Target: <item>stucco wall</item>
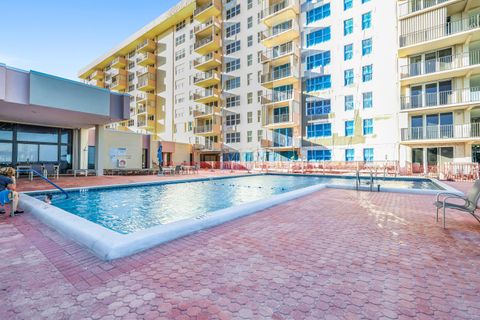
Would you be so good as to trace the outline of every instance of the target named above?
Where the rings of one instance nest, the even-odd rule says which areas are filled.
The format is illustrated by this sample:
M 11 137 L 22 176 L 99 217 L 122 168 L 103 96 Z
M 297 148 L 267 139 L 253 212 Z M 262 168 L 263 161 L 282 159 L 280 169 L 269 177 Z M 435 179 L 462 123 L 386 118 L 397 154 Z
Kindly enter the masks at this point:
M 105 131 L 104 151 L 103 149 L 104 167 L 106 169 L 111 169 L 117 167 L 116 163 L 111 161 L 110 152 L 111 154 L 112 149 L 121 148 L 126 148 L 126 156 L 124 157 L 127 161 L 127 168 L 142 168 L 142 151 L 143 143 L 141 134 L 139 134 L 110 130 Z

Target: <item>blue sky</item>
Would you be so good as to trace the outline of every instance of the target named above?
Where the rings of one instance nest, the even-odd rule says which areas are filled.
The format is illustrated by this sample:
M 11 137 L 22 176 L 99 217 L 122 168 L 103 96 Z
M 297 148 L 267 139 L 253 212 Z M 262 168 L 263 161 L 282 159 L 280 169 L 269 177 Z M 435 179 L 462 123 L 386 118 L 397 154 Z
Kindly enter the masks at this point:
M 77 71 L 142 27 L 173 6 L 179 0 L 24 0 L 2 0 L 2 15 L 0 21 L 0 63 L 4 63 L 10 66 L 28 70 L 35 70 L 77 80 Z

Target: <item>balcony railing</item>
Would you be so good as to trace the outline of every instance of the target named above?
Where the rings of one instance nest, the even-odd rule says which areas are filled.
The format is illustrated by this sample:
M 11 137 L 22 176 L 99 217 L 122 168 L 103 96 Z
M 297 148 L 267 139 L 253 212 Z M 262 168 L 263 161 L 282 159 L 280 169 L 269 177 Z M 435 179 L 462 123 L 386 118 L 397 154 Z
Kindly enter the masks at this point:
M 294 90 L 291 90 L 287 91 L 274 91 L 264 94 L 261 96 L 261 100 L 262 104 L 280 103 L 281 102 L 287 101 L 292 99 L 296 99 L 299 97 L 298 96 Z
M 446 23 L 433 27 L 409 33 L 400 36 L 400 47 L 404 47 L 420 43 L 434 40 L 453 35 L 463 32 L 472 30 L 480 28 L 480 16 L 476 15 L 469 18 L 464 19 L 450 22 Z
M 480 50 L 470 51 L 470 52 L 447 56 L 442 57 L 432 60 L 428 60 L 403 66 L 401 68 L 401 79 L 411 77 L 456 69 L 472 66 L 480 64 Z
M 295 75 L 295 71 L 294 68 L 286 68 L 288 69 L 284 69 L 276 70 L 272 72 L 265 74 L 261 76 L 261 84 L 274 81 L 278 81 L 278 80 L 293 76 Z
M 402 17 L 406 15 L 426 9 L 446 2 L 451 1 L 452 0 L 410 0 L 406 2 L 399 5 L 399 16 Z
M 214 127 L 213 124 L 210 124 L 206 125 L 202 125 L 194 127 L 194 134 L 200 134 L 212 132 Z
M 480 102 L 480 87 L 474 87 L 472 88 L 466 88 L 454 90 L 443 91 L 432 93 L 424 93 L 407 96 L 401 96 L 401 109 L 404 110 L 414 109 L 428 107 L 436 107 L 446 105 L 452 105 L 465 103 L 471 103 Z
M 289 20 L 292 22 L 289 24 L 285 24 L 285 26 L 280 28 L 276 28 L 274 27 L 267 30 L 261 33 L 262 37 L 262 41 L 263 40 L 277 36 L 281 35 L 282 34 L 291 30 L 299 30 L 299 26 L 298 25 L 294 20 Z
M 210 19 L 205 22 L 194 27 L 194 33 L 198 33 L 198 32 L 207 28 L 213 25 L 215 25 L 220 28 L 221 26 L 220 20 L 216 17 L 211 17 Z
M 261 144 L 262 147 L 267 148 L 299 148 L 301 144 L 299 139 L 293 137 L 273 132 L 272 137 L 273 138 L 267 139 L 262 139 Z
M 457 139 L 480 138 L 480 123 L 466 123 L 468 124 L 452 125 L 442 125 L 428 126 L 418 127 L 402 128 L 401 135 L 402 141 L 423 140 L 453 139 Z
M 281 45 L 267 50 L 263 52 L 262 53 L 261 58 L 261 62 L 264 63 L 287 55 L 294 54 L 298 56 L 300 55 L 299 47 L 295 45 L 291 42 L 284 45 Z
M 195 50 L 213 41 L 214 40 L 214 36 L 212 35 L 209 36 L 204 38 L 200 40 L 195 42 L 194 47 Z
M 217 77 L 220 78 L 220 74 L 219 71 L 215 70 L 209 70 L 211 71 L 198 73 L 194 75 L 193 80 L 194 84 L 203 81 Z
M 204 105 L 197 105 L 196 108 L 196 110 L 194 110 L 194 116 L 196 117 L 203 116 L 212 115 L 217 111 L 218 107 L 214 106 Z
M 213 0 L 206 3 L 205 4 L 198 7 L 194 10 L 194 16 L 195 16 L 201 13 L 209 8 L 213 6 L 218 6 L 216 7 L 220 8 L 219 1 L 217 0 Z
M 219 95 L 219 89 L 215 88 L 211 88 L 209 89 L 204 89 L 196 90 L 193 94 L 193 99 L 195 100 L 213 96 L 215 95 Z
M 298 4 L 298 0 L 285 0 L 278 2 L 271 6 L 261 11 L 261 18 L 264 19 L 270 16 L 272 16 L 290 6 L 294 6 Z

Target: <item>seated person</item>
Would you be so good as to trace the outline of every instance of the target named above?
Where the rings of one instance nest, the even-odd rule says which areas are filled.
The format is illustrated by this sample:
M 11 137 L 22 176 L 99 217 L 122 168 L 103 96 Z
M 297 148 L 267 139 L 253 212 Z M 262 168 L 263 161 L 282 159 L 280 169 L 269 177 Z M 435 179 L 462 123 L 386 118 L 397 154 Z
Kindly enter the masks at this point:
M 7 190 L 11 191 L 13 195 L 12 204 L 12 209 L 14 214 L 19 214 L 24 212 L 24 211 L 18 208 L 19 196 L 18 192 L 16 191 L 15 170 L 14 168 L 8 167 L 1 173 L 5 175 L 0 175 L 0 192 Z

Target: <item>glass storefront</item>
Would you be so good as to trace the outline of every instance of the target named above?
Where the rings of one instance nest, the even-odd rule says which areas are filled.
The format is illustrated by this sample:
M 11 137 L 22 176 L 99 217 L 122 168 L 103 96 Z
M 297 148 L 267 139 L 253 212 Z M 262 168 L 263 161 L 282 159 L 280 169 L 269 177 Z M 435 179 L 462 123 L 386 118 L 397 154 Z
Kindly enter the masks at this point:
M 60 170 L 63 174 L 67 170 L 72 168 L 72 148 L 73 130 L 57 128 L 5 123 L 0 122 L 0 165 L 7 166 L 46 164 L 54 164 L 60 166 Z

